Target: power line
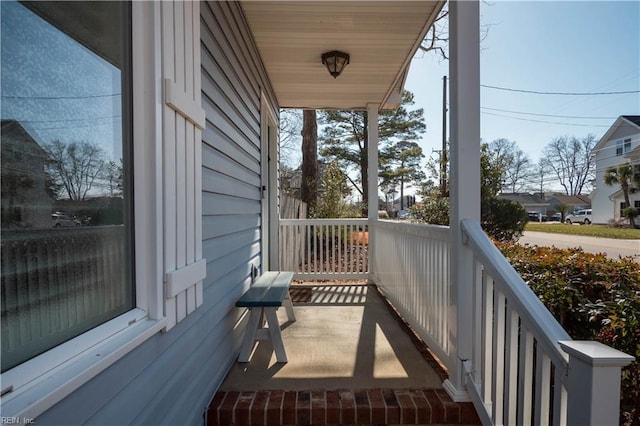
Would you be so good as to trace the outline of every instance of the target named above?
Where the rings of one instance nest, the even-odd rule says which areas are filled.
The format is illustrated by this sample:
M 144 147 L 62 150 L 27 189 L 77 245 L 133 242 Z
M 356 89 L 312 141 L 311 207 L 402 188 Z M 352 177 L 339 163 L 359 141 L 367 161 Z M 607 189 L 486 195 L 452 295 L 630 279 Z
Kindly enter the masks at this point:
M 597 92 L 553 92 L 535 91 L 529 90 L 508 88 L 496 86 L 480 84 L 481 87 L 499 90 L 514 92 L 534 94 L 545 95 L 554 95 L 577 96 L 583 96 L 606 95 L 618 95 L 625 94 L 640 93 L 640 90 L 628 91 Z
M 2 95 L 1 97 L 5 99 L 16 99 L 39 100 L 52 100 L 75 99 L 80 99 L 99 98 L 110 97 L 121 96 L 121 93 L 114 93 L 110 94 L 91 95 L 73 96 L 16 96 Z
M 566 116 L 560 115 L 544 114 L 525 112 L 508 110 L 493 108 L 485 107 L 481 107 L 481 109 L 518 114 L 524 115 L 528 115 L 546 117 L 558 118 L 579 119 L 616 119 L 619 117 L 617 116 Z
M 15 120 L 21 123 L 42 123 L 65 122 L 72 122 L 92 120 L 97 120 L 113 118 L 120 118 L 122 115 L 114 115 L 110 116 L 104 116 L 92 117 L 73 119 L 69 119 L 47 120 Z
M 611 125 L 595 125 L 580 123 L 568 123 L 556 122 L 540 120 L 529 119 L 517 117 L 513 117 L 504 115 L 487 112 L 482 112 L 482 114 L 490 115 L 500 117 L 524 121 L 541 123 L 561 125 L 569 126 L 592 127 L 598 127 L 607 128 Z

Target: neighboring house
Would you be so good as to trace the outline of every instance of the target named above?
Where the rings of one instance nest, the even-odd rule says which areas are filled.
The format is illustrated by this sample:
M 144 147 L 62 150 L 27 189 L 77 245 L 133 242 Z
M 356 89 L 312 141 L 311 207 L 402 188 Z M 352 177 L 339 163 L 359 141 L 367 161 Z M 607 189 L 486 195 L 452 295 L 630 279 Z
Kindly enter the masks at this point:
M 368 176 L 377 176 L 378 111 L 398 107 L 411 60 L 445 1 L 332 2 L 283 1 L 174 1 L 156 2 L 0 2 L 2 25 L 2 115 L 12 111 L 30 118 L 48 138 L 93 138 L 123 160 L 124 224 L 45 231 L 62 236 L 53 244 L 39 245 L 27 229 L 8 242 L 3 238 L 3 257 L 11 242 L 14 262 L 2 262 L 2 418 L 15 423 L 115 425 L 203 425 L 206 407 L 237 358 L 249 315 L 234 304 L 252 283 L 256 272 L 279 269 L 278 112 L 280 108 L 327 108 L 368 110 Z M 442 386 L 454 401 L 471 401 L 485 423 L 502 423 L 502 406 L 520 407 L 541 422 L 550 418 L 552 405 L 554 423 L 584 424 L 617 413 L 620 366 L 630 361 L 613 350 L 576 345 L 509 265 L 480 228 L 480 25 L 478 2 L 460 1 L 450 3 L 451 227 L 404 226 L 402 233 L 377 219 L 377 179 L 369 180 L 368 236 L 370 260 L 400 253 L 417 261 L 408 274 L 439 287 L 433 292 L 399 290 L 413 307 L 433 298 L 439 302 L 424 317 L 418 332 L 447 365 L 448 375 Z M 403 264 L 380 270 L 373 261 L 368 278 L 392 292 L 405 282 Z M 323 52 L 344 49 L 352 56 L 344 74 L 334 79 L 321 62 Z M 413 237 L 410 249 L 388 251 L 394 245 L 375 242 L 401 235 Z M 597 385 L 585 385 L 582 375 L 592 377 L 591 365 L 600 366 Z M 370 365 L 374 354 L 358 351 L 364 365 Z M 86 235 L 81 244 L 72 243 L 77 235 Z M 582 417 L 584 404 L 595 407 Z M 68 274 L 75 274 L 75 285 L 68 284 Z M 544 209 L 545 202 L 528 206 Z M 423 269 L 429 258 L 434 267 Z
M 544 199 L 548 204 L 547 215 L 552 215 L 557 212 L 556 206 L 560 204 L 564 204 L 570 207 L 568 211 L 569 212 L 577 210 L 591 208 L 591 201 L 589 197 L 585 195 L 578 195 L 572 196 L 560 193 L 553 193 L 544 195 Z
M 1 124 L 1 168 L 2 198 L 1 205 L 3 226 L 34 227 L 51 227 L 52 200 L 47 191 L 47 181 L 45 169 L 48 156 L 38 143 L 24 128 L 18 121 L 2 119 Z
M 502 193 L 498 194 L 497 198 L 510 200 L 521 204 L 524 209 L 528 212 L 532 212 L 539 213 L 546 216 L 549 205 L 549 202 L 545 200 L 538 195 L 529 193 Z
M 640 115 L 621 115 L 613 124 L 594 147 L 596 167 L 596 173 L 595 188 L 592 195 L 593 223 L 606 223 L 611 220 L 620 220 L 622 210 L 626 207 L 620 185 L 609 186 L 604 184 L 604 175 L 609 167 L 616 167 L 621 164 L 629 163 L 636 166 L 640 174 Z M 640 193 L 630 194 L 631 205 L 640 208 Z

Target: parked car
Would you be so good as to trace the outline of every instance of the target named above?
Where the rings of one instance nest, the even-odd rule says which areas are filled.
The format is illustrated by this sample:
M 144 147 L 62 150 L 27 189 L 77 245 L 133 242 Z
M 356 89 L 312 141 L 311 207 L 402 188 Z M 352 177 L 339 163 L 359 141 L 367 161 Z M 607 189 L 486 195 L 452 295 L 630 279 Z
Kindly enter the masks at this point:
M 562 218 L 562 213 L 558 212 L 548 218 L 549 222 L 550 221 L 560 222 Z
M 409 210 L 399 210 L 397 214 L 397 218 L 402 219 L 406 219 L 410 218 L 410 214 Z
M 574 212 L 567 215 L 565 219 L 565 223 L 570 224 L 574 223 L 585 224 L 587 225 L 592 223 L 591 219 L 592 215 L 592 209 L 585 209 L 579 210 Z
M 539 212 L 533 211 L 527 213 L 530 222 L 544 222 L 548 221 L 548 217 Z
M 73 215 L 67 213 L 61 212 L 56 212 L 51 215 L 52 222 L 52 226 L 55 227 L 81 226 L 82 222 Z

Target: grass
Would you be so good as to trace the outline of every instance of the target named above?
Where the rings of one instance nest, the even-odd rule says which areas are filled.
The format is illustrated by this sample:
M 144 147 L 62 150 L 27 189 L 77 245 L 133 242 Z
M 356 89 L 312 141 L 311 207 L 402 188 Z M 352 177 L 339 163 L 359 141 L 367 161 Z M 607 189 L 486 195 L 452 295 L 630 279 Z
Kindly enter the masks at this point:
M 619 239 L 640 239 L 640 229 L 616 228 L 610 228 L 603 225 L 571 225 L 556 223 L 527 223 L 524 231 L 531 231 L 552 233 L 574 235 L 606 238 Z

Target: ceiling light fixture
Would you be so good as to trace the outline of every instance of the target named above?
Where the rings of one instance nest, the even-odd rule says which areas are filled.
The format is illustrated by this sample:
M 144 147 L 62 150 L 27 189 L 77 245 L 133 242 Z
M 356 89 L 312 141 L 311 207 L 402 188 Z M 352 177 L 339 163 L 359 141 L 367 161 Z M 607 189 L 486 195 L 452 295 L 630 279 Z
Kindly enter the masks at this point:
M 349 54 L 339 51 L 331 51 L 322 54 L 322 62 L 327 68 L 330 74 L 336 79 L 342 72 L 350 60 Z

